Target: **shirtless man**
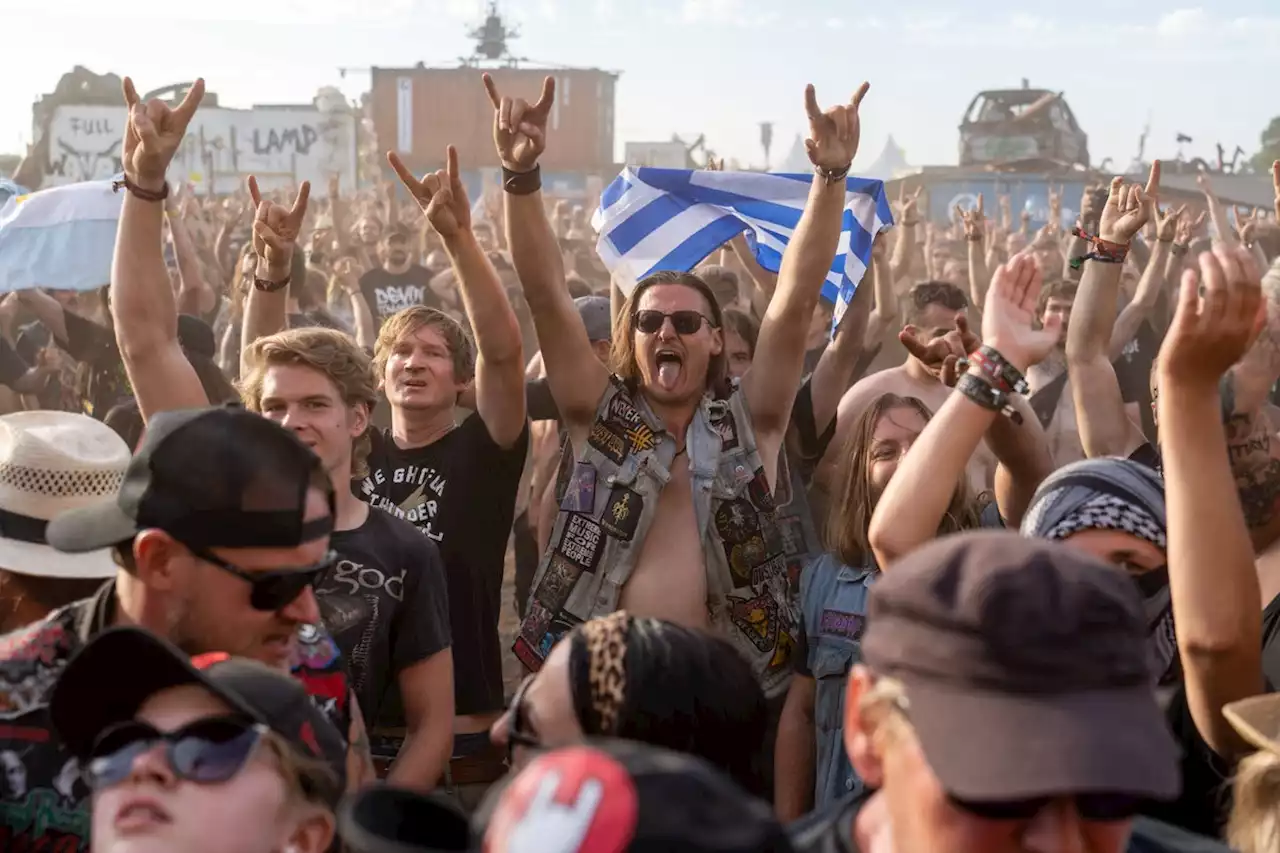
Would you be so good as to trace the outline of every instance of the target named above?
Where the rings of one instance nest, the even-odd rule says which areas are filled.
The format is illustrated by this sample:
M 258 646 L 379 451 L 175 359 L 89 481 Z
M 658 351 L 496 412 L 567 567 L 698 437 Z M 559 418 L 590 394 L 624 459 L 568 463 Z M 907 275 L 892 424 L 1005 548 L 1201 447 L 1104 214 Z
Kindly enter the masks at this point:
M 1043 327 L 1050 318 L 1061 318 L 1062 332 L 1058 343 L 1044 360 L 1029 367 L 1026 374 L 1028 384 L 1036 401 L 1038 415 L 1042 406 L 1053 409 L 1045 428 L 1050 449 L 1056 464 L 1063 465 L 1086 458 L 1080 441 L 1072 395 L 1066 373 L 1065 345 L 1071 310 L 1078 286 L 1072 281 L 1058 280 L 1045 285 L 1036 310 Z
M 849 430 L 860 414 L 871 402 L 886 393 L 918 398 L 934 412 L 939 410 L 951 391 L 938 377 L 942 359 L 926 353 L 948 352 L 961 357 L 978 346 L 978 339 L 968 332 L 967 319 L 968 299 L 958 287 L 944 282 L 926 282 L 912 288 L 909 295 L 905 326 L 899 338 L 909 353 L 904 364 L 865 377 L 846 392 L 837 409 L 837 434 L 830 446 L 818 479 L 830 495 L 835 493 L 835 485 L 831 483 L 832 469 L 831 460 L 838 457 Z M 968 473 L 975 494 L 991 490 L 998 461 L 984 440 L 978 447 L 968 465 Z
M 839 241 L 847 172 L 859 140 L 858 106 L 868 87 L 864 83 L 849 104 L 821 112 L 812 87 L 805 94 L 812 136 L 807 148 L 816 171 L 805 211 L 784 256 L 775 295 L 764 317 L 752 368 L 736 383 L 727 379 L 721 313 L 710 287 L 690 273 L 659 272 L 639 282 L 624 303 L 615 332 L 610 366 L 596 359 L 566 286 L 562 262 L 539 188 L 537 161 L 543 150 L 555 86 L 549 77 L 536 104 L 501 96 L 487 74 L 484 81 L 496 112 L 494 136 L 505 173 L 508 242 L 536 326 L 551 389 L 572 442 L 574 463 L 514 651 L 529 669 L 538 669 L 553 645 L 574 624 L 618 609 L 719 631 L 752 660 L 766 694 L 784 688 L 797 613 L 789 589 L 783 532 L 776 521 L 773 498 L 779 455 L 800 377 L 808 326 Z

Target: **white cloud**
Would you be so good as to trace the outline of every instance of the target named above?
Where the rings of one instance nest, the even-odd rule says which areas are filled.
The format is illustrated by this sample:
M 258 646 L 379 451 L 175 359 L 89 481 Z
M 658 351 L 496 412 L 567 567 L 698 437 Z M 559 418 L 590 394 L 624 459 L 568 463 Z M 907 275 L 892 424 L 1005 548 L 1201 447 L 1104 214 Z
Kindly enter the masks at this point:
M 739 0 L 684 0 L 681 15 L 683 20 L 687 23 L 696 23 L 711 22 L 726 23 L 739 17 Z
M 845 23 L 843 19 L 837 17 L 827 18 L 825 24 L 827 28 L 836 30 L 843 29 L 845 25 Z
M 1210 27 L 1211 22 L 1208 15 L 1200 7 L 1187 9 L 1179 9 L 1164 15 L 1159 19 L 1156 25 L 1156 30 L 1161 36 L 1179 38 L 1201 34 Z
M 1015 14 L 1010 20 L 1010 25 L 1013 29 L 1024 32 L 1029 31 L 1035 31 L 1044 28 L 1048 22 L 1035 16 L 1023 14 Z

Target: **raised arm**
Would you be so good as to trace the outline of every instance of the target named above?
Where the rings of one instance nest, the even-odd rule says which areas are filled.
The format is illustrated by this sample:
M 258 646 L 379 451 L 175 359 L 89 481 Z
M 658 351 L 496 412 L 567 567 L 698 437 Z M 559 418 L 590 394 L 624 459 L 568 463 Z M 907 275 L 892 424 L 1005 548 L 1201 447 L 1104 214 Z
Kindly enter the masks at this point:
M 1263 692 L 1261 618 L 1263 604 L 1254 563 L 1254 550 L 1233 479 L 1219 401 L 1219 381 L 1246 350 L 1265 314 L 1258 273 L 1246 249 L 1219 245 L 1199 258 L 1200 276 L 1189 270 L 1184 276 L 1177 312 L 1159 356 L 1160 383 L 1159 414 L 1168 514 L 1168 572 L 1179 653 L 1184 673 L 1188 705 L 1199 732 L 1217 753 L 1231 758 L 1247 748 L 1220 712 L 1224 704 Z
M 540 99 L 534 104 L 500 95 L 490 75 L 482 78 L 494 111 L 494 139 L 505 173 L 506 230 L 513 261 L 528 303 L 547 370 L 549 385 L 561 413 L 570 428 L 584 429 L 594 417 L 597 404 L 608 386 L 609 374 L 594 353 L 579 314 L 567 289 L 562 255 L 547 214 L 536 171 L 538 158 L 545 149 L 548 119 L 554 99 L 554 79 L 546 77 Z
M 952 392 L 907 453 L 877 503 L 870 523 L 869 538 L 878 563 L 882 570 L 904 554 L 935 537 L 968 461 L 985 435 L 1002 468 L 1001 515 L 1016 525 L 1036 488 L 1053 467 L 1044 431 L 1025 399 L 1011 395 L 1007 398 L 1021 422 L 980 404 L 959 390 Z M 1043 359 L 1060 338 L 1060 327 L 1056 321 L 1042 329 L 1034 328 L 1035 309 L 1043 281 L 1034 259 L 1021 254 L 997 270 L 989 289 L 983 317 L 983 332 L 986 343 L 1022 374 L 1028 366 Z M 956 356 L 977 349 L 977 342 L 964 334 L 963 327 L 946 338 L 970 338 L 953 347 Z M 979 371 L 973 371 L 982 385 L 990 385 Z M 914 349 L 915 339 L 906 337 L 903 343 Z
M 183 206 L 171 195 L 165 207 L 166 218 L 168 222 L 177 265 L 180 285 L 178 297 L 178 311 L 199 317 L 208 313 L 216 303 L 217 295 L 204 279 L 193 239 L 183 215 Z
M 833 340 L 823 351 L 809 381 L 815 432 L 822 436 L 836 416 L 840 401 L 852 383 L 854 371 L 868 337 L 870 308 L 873 287 L 879 291 L 879 277 L 887 271 L 883 269 L 886 265 L 874 263 L 867 273 L 873 277 L 873 282 L 864 281 L 857 289 L 836 330 Z
M 985 304 L 986 289 L 990 280 L 986 264 L 985 244 L 987 233 L 983 194 L 979 193 L 976 208 L 966 212 L 957 203 L 955 212 L 963 227 L 967 250 L 967 265 L 971 303 L 977 307 Z
M 248 185 L 256 212 L 252 234 L 253 247 L 257 260 L 255 280 L 246 297 L 241 344 L 241 376 L 247 376 L 251 367 L 243 360 L 255 340 L 287 329 L 287 305 L 290 286 L 304 287 L 305 282 L 290 282 L 296 244 L 306 212 L 310 190 L 310 182 L 303 181 L 291 209 L 263 199 L 254 176 L 249 176 Z
M 361 288 L 355 266 L 356 262 L 352 256 L 341 257 L 335 264 L 334 271 L 343 290 L 348 296 L 352 308 L 356 340 L 358 345 L 365 350 L 372 352 L 377 338 L 377 324 Z
M 819 298 L 820 291 L 833 262 L 839 240 L 846 193 L 846 176 L 857 149 L 860 133 L 859 106 L 870 85 L 864 82 L 847 104 L 834 107 L 824 113 L 818 106 L 813 85 L 806 87 L 805 102 L 812 137 L 806 141 L 809 157 L 816 169 L 806 207 L 782 258 L 776 291 L 763 318 L 753 364 L 742 380 L 743 391 L 767 471 L 771 471 L 789 420 L 795 392 L 801 378 L 807 330 Z
M 1158 209 L 1154 211 L 1157 237 L 1154 243 L 1149 260 L 1144 268 L 1132 299 L 1119 313 L 1112 329 L 1108 349 L 1108 355 L 1112 361 L 1119 359 L 1124 349 L 1136 336 L 1143 323 L 1152 317 L 1157 302 L 1164 288 L 1166 263 L 1176 231 L 1177 223 L 1186 208 L 1161 213 Z
M 519 324 L 496 271 L 477 241 L 472 229 L 470 204 L 459 174 L 457 149 L 451 145 L 446 150 L 447 168 L 417 180 L 394 152 L 388 154 L 388 160 L 442 239 L 458 278 L 462 299 L 476 342 L 476 409 L 494 442 L 501 447 L 510 447 L 518 440 L 525 427 L 525 387 L 522 343 Z
M 1087 260 L 1084 268 L 1068 331 L 1066 350 L 1068 370 L 1081 440 L 1087 456 L 1128 456 L 1145 441 L 1141 429 L 1127 416 L 1118 380 L 1110 359 L 1109 345 L 1117 311 L 1118 289 L 1122 264 L 1100 260 Z M 1159 188 L 1160 165 L 1158 161 L 1153 164 L 1146 191 L 1136 185 L 1125 185 L 1122 178 L 1114 178 L 1099 224 L 1099 239 L 1104 242 L 1102 249 L 1124 253 L 1133 238 L 1152 216 Z
M 142 104 L 131 79 L 126 77 L 122 85 L 129 112 L 122 156 L 126 185 L 117 234 L 110 289 L 112 314 L 118 348 L 144 420 L 159 411 L 206 406 L 209 402 L 196 374 L 181 349 L 177 334 L 177 307 L 162 253 L 162 226 L 164 211 L 162 200 L 148 200 L 167 191 L 165 175 L 204 94 L 204 82 L 198 79 L 179 106 L 172 109 L 158 99 Z

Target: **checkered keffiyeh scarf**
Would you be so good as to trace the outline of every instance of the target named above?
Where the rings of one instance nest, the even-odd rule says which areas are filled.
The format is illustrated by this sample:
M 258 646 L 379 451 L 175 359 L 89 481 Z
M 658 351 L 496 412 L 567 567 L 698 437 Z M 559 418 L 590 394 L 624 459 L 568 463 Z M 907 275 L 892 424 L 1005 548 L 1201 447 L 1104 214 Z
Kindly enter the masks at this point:
M 1022 535 L 1061 541 L 1083 530 L 1113 530 L 1131 534 L 1163 550 L 1167 547 L 1167 527 L 1163 483 L 1157 472 L 1127 459 L 1102 458 L 1082 461 L 1065 466 L 1046 478 L 1034 496 L 1021 526 Z M 1148 654 L 1159 684 L 1178 680 L 1177 651 L 1167 573 L 1162 572 L 1143 577 L 1141 583 L 1148 628 Z

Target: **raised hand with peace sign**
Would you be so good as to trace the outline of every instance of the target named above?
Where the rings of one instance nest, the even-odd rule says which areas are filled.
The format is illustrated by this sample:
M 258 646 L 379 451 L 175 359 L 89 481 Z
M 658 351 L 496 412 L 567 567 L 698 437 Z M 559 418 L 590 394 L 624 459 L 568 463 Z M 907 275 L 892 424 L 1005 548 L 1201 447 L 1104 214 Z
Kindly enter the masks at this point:
M 182 142 L 189 124 L 203 97 L 205 89 L 204 81 L 200 78 L 193 84 L 180 104 L 174 109 L 156 98 L 142 104 L 131 78 L 125 77 L 123 81 L 123 92 L 128 109 L 127 127 L 123 144 L 122 164 L 127 180 L 145 191 L 158 192 L 163 190 L 168 167 Z
M 523 99 L 501 96 L 491 76 L 487 73 L 482 76 L 485 89 L 494 108 L 494 139 L 503 167 L 512 172 L 528 172 L 533 170 L 546 146 L 547 124 L 555 96 L 554 77 L 545 77 L 540 97 L 536 103 L 530 104 Z
M 859 107 L 869 88 L 869 83 L 864 82 L 853 95 L 848 104 L 835 106 L 824 112 L 818 105 L 815 88 L 811 83 L 805 90 L 805 106 L 810 125 L 810 137 L 804 142 L 810 159 L 816 168 L 834 174 L 847 171 L 857 151 L 860 138 L 860 126 Z
M 395 152 L 388 152 L 388 161 L 424 213 L 429 222 L 446 242 L 453 240 L 460 234 L 471 230 L 471 216 L 469 200 L 459 175 L 457 148 L 449 144 L 447 148 L 447 168 L 424 176 L 421 180 L 415 178 Z
M 1123 177 L 1115 177 L 1112 181 L 1108 198 L 1101 214 L 1098 237 L 1111 243 L 1126 244 L 1153 218 L 1158 202 L 1160 187 L 1161 163 L 1157 159 L 1152 165 L 1145 190 L 1137 184 L 1125 184 Z
M 255 175 L 248 178 L 248 187 L 256 211 L 252 229 L 252 240 L 255 253 L 266 268 L 266 274 L 260 277 L 272 282 L 284 282 L 291 273 L 293 255 L 305 216 L 309 197 L 310 185 L 307 180 L 302 183 L 291 209 L 262 198 Z

